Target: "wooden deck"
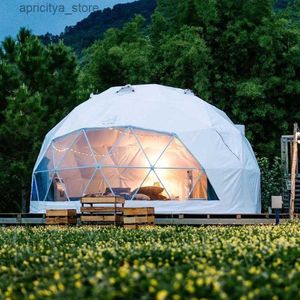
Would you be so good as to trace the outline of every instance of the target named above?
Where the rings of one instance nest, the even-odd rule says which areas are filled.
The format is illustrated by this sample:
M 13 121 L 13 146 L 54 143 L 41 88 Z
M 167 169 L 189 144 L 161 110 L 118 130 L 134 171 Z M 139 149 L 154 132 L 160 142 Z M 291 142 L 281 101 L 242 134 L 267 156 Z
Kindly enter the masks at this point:
M 155 224 L 164 226 L 167 225 L 191 225 L 195 226 L 200 225 L 255 225 L 259 224 L 266 225 L 275 224 L 275 214 L 192 214 L 155 214 Z M 45 214 L 0 214 L 0 226 L 11 225 L 44 225 L 46 219 Z M 280 214 L 280 222 L 283 223 L 287 222 L 289 219 L 289 214 Z M 80 225 L 80 218 L 81 214 L 77 214 L 77 224 Z M 300 219 L 300 215 L 296 215 L 296 218 Z

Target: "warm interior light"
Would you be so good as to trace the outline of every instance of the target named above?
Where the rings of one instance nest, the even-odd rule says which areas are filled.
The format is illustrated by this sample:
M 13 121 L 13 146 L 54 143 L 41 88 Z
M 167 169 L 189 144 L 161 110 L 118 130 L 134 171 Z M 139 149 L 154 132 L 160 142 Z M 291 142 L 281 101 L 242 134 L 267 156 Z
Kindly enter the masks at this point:
M 161 194 L 170 199 L 187 199 L 193 189 L 194 191 L 190 198 L 205 198 L 206 187 L 205 180 L 198 182 L 200 166 L 176 138 L 170 136 L 138 131 L 134 134 L 128 130 L 117 130 L 113 128 L 109 128 L 104 130 L 87 131 L 86 136 L 82 134 L 73 141 L 69 138 L 68 142 L 63 139 L 55 143 L 52 148 L 53 153 L 49 153 L 49 161 L 54 157 L 59 163 L 58 169 L 62 168 L 60 172 L 67 187 L 68 197 L 78 197 L 83 191 L 94 192 L 105 192 L 108 185 L 112 188 L 125 187 L 129 188 L 133 191 L 140 186 L 141 182 L 143 187 L 148 186 L 152 186 L 164 188 L 164 190 Z M 95 175 L 91 182 L 90 180 L 93 176 L 95 159 L 99 165 L 104 166 L 97 177 Z M 148 173 L 147 179 L 144 179 Z M 102 173 L 105 179 L 102 178 Z

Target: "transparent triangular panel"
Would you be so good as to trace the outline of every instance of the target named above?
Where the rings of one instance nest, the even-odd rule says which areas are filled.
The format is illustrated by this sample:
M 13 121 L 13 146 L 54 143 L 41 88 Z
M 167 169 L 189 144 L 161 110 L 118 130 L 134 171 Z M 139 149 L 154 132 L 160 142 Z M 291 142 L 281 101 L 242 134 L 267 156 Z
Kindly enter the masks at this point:
M 144 151 L 147 157 L 151 164 L 152 165 L 154 165 L 162 154 L 165 149 L 172 140 L 173 136 L 166 135 L 150 131 L 136 129 L 132 129 L 132 131 L 135 135 Z
M 57 168 L 58 168 L 59 164 L 68 151 L 70 147 L 74 142 L 81 132 L 79 131 L 77 131 L 75 132 L 62 137 L 56 139 L 52 141 L 53 158 L 54 162 L 54 167 Z
M 199 169 L 200 170 L 188 170 L 187 172 L 187 176 L 189 189 L 189 193 L 188 198 L 191 199 L 207 199 L 207 191 L 206 178 L 207 178 L 205 173 L 203 170 Z
M 109 186 L 108 185 L 100 170 L 96 170 L 96 171 L 91 179 L 88 183 L 84 191 L 84 195 L 97 194 L 103 194 L 103 195 L 108 191 L 110 192 Z
M 191 190 L 190 197 L 188 198 L 195 199 L 216 200 L 220 200 L 219 199 L 205 172 L 201 172 L 201 170 L 199 170 L 199 178 L 196 182 L 194 186 L 192 192 Z
M 217 194 L 208 177 L 207 178 L 207 200 L 219 200 L 219 198 Z
M 120 128 L 121 129 L 115 128 L 107 128 L 103 129 L 89 129 L 85 131 L 95 157 L 98 163 L 113 164 L 113 162 L 111 162 L 109 154 L 111 150 L 113 145 L 119 140 L 122 133 L 127 130 L 126 129 Z
M 150 171 L 150 168 L 116 168 L 104 167 L 100 170 L 105 177 L 110 188 L 111 188 L 111 192 L 115 195 L 119 195 L 123 197 L 128 200 L 132 198 L 132 196 L 135 192 L 140 186 L 148 175 Z
M 171 199 L 189 199 L 192 191 L 194 189 L 195 185 L 199 180 L 200 172 L 199 170 L 187 169 L 155 169 L 155 171 L 168 192 Z
M 170 198 L 170 196 L 167 190 L 162 182 L 155 172 L 152 169 L 142 183 L 140 188 L 136 191 L 135 192 L 140 195 L 145 195 L 149 197 L 149 200 L 165 200 Z
M 62 188 L 63 188 L 67 198 L 68 196 L 70 200 L 77 200 L 81 197 L 83 196 L 85 189 L 92 177 L 95 171 L 95 168 L 76 168 L 78 169 L 60 170 L 58 172 L 59 181 L 56 183 L 59 183 L 63 186 L 59 186 L 59 185 L 55 188 L 55 192 L 57 192 L 57 188 L 59 193 Z
M 103 166 L 107 166 L 111 165 L 121 167 L 150 167 L 150 164 L 145 155 L 138 141 L 134 135 L 131 131 L 124 131 L 122 136 L 113 146 L 110 150 L 109 155 L 104 159 L 100 162 Z
M 53 199 L 51 198 L 52 184 L 54 175 L 54 171 L 47 171 L 43 172 L 37 172 L 35 173 L 36 187 L 39 201 L 44 201 L 44 200 L 48 201 L 52 201 Z M 50 191 L 50 195 L 49 193 Z M 49 199 L 48 197 L 49 195 Z
M 37 171 L 45 171 L 52 170 L 54 169 L 53 154 L 52 148 L 50 144 L 44 156 L 38 166 L 36 170 Z
M 166 149 L 155 165 L 155 168 L 188 168 L 186 169 L 193 168 L 201 168 L 200 164 L 199 163 L 191 154 L 186 148 L 178 139 L 174 138 L 172 142 L 170 144 Z
M 37 187 L 35 176 L 33 176 L 32 180 L 31 195 L 31 199 L 29 200 L 33 201 L 37 201 L 39 200 L 38 196 L 38 192 Z
M 96 166 L 96 162 L 93 154 L 87 141 L 86 136 L 82 131 L 79 136 L 76 139 L 71 145 L 59 164 L 58 169 L 67 169 L 79 167 L 81 168 L 90 167 Z

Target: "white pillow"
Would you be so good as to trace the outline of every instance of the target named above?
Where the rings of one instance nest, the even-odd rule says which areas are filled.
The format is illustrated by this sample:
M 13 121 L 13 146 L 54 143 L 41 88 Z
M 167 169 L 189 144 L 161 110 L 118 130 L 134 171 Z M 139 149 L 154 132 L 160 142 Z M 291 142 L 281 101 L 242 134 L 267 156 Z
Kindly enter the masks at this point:
M 148 196 L 144 194 L 136 194 L 133 199 L 136 200 L 150 200 L 152 199 Z

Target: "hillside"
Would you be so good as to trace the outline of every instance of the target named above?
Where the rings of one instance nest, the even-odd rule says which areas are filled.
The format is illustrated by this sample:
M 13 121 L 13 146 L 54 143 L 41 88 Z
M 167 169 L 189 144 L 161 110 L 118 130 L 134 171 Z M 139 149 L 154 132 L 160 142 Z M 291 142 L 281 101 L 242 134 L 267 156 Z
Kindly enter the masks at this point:
M 86 18 L 79 22 L 74 26 L 70 26 L 66 27 L 65 31 L 59 35 L 53 35 L 49 33 L 40 37 L 41 41 L 46 45 L 52 42 L 56 42 L 59 40 L 63 40 L 66 45 L 71 47 L 78 53 L 92 44 L 96 40 L 102 37 L 103 33 L 110 28 L 120 28 L 134 17 L 134 15 L 139 14 L 143 16 L 149 22 L 152 14 L 156 6 L 156 0 L 142 0 L 124 4 L 118 4 L 111 8 L 107 8 L 103 10 L 92 13 Z

